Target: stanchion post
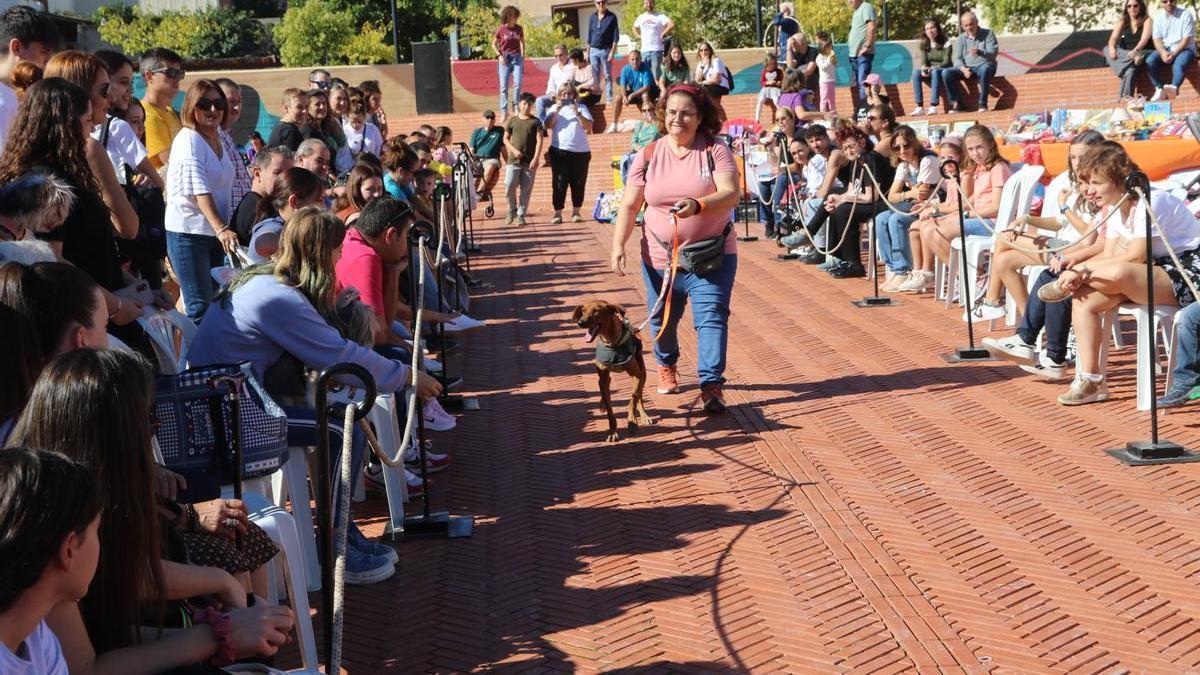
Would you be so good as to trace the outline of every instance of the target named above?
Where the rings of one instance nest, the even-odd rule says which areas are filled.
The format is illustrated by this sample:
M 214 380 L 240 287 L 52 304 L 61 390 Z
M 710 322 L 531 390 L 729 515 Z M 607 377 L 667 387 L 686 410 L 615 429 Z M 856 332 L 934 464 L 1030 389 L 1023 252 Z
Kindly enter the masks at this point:
M 973 290 L 970 283 L 963 283 L 962 296 L 968 319 L 967 323 L 968 333 L 968 346 L 956 348 L 954 353 L 942 355 L 943 360 L 951 363 L 995 360 L 986 349 L 976 347 L 974 339 L 972 304 L 971 294 Z M 969 267 L 966 248 L 967 237 L 965 231 L 965 223 L 964 208 L 961 197 L 958 201 L 958 219 L 960 234 L 961 264 L 961 273 L 965 280 Z M 959 162 L 948 158 L 942 162 L 940 170 L 942 177 L 948 180 L 957 182 L 957 175 L 960 168 Z M 956 169 L 953 176 L 948 169 L 952 166 Z M 946 283 L 957 284 L 956 280 L 950 279 Z
M 869 232 L 869 243 L 868 260 L 871 266 L 871 274 L 873 285 L 873 294 L 856 301 L 850 303 L 858 308 L 867 308 L 896 306 L 900 304 L 887 296 L 881 296 L 879 291 L 877 250 L 878 246 L 874 229 Z M 867 222 L 867 227 L 875 228 L 874 219 Z M 872 173 L 872 181 L 877 189 L 881 188 L 875 180 Z M 869 166 L 864 169 L 870 171 Z
M 1132 195 L 1145 200 L 1145 223 L 1147 300 L 1146 304 L 1148 316 L 1144 335 L 1138 337 L 1147 341 L 1147 361 L 1144 365 L 1148 370 L 1150 381 L 1150 407 L 1151 439 L 1147 441 L 1130 441 L 1124 447 L 1107 449 L 1106 453 L 1128 465 L 1149 465 L 1200 461 L 1200 455 L 1175 442 L 1159 438 L 1157 414 L 1157 380 L 1156 369 L 1158 361 L 1156 336 L 1157 330 L 1154 290 L 1154 260 L 1151 254 L 1154 240 L 1150 198 L 1151 191 L 1149 179 L 1145 173 L 1137 171 L 1126 178 L 1126 189 Z
M 740 242 L 753 242 L 758 241 L 759 237 L 749 234 L 749 217 L 745 212 L 743 205 L 745 198 L 749 194 L 748 187 L 748 166 L 747 139 L 750 135 L 744 130 L 741 136 L 742 166 L 741 176 L 742 180 L 742 193 L 739 199 L 737 209 L 741 218 L 744 230 L 744 235 L 736 238 Z

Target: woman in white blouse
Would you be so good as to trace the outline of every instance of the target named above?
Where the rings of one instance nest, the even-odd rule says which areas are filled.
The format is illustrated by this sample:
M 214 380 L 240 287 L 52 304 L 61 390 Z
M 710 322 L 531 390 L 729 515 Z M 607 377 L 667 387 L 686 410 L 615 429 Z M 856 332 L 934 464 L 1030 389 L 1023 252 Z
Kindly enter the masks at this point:
M 580 211 L 583 204 L 588 170 L 591 154 L 587 133 L 594 120 L 587 106 L 579 104 L 576 89 L 573 83 L 567 82 L 559 88 L 557 101 L 548 111 L 545 125 L 551 136 L 551 146 L 547 154 L 552 174 L 552 203 L 555 214 L 551 223 L 561 223 L 566 194 L 569 186 L 572 200 L 572 222 L 580 222 L 582 218 Z
M 711 45 L 705 41 L 701 41 L 698 46 L 698 57 L 694 80 L 702 86 L 716 105 L 721 123 L 726 122 L 726 115 L 721 102 L 723 97 L 731 91 L 732 87 L 731 74 L 723 63 L 716 55 Z
M 208 79 L 199 79 L 188 89 L 181 114 L 182 127 L 172 143 L 167 175 L 167 198 L 165 224 L 169 260 L 180 285 L 187 315 L 195 321 L 202 316 L 215 290 L 211 269 L 222 265 L 224 254 L 237 246 L 237 233 L 229 224 L 232 213 L 233 158 L 222 147 L 218 131 L 227 113 L 227 99 L 218 84 Z
M 340 159 L 338 167 L 339 175 L 347 173 L 353 168 L 355 159 L 363 153 L 369 153 L 377 157 L 381 156 L 383 143 L 382 135 L 377 127 L 368 121 L 367 103 L 364 96 L 352 95 L 348 107 L 348 112 L 343 122 L 343 130 L 346 138 L 349 162 L 346 167 Z

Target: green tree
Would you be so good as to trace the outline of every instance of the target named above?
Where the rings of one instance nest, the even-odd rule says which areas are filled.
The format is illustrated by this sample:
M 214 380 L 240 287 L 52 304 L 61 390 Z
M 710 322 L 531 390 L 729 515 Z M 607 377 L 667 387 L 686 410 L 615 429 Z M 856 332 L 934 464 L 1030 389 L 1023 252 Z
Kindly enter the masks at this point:
M 387 44 L 384 28 L 367 23 L 348 41 L 343 50 L 343 54 L 349 63 L 367 65 L 390 63 L 394 60 L 394 48 Z
M 185 58 L 221 58 L 272 53 L 273 48 L 265 27 L 247 13 L 226 8 L 210 8 L 194 12 L 180 12 L 170 11 L 157 14 L 144 14 L 135 7 L 113 6 L 101 7 L 93 17 L 104 40 L 119 47 L 128 54 L 139 54 L 154 46 L 171 48 Z
M 351 10 L 338 8 L 331 0 L 308 0 L 302 4 L 292 3 L 275 29 L 275 39 L 279 47 L 280 58 L 285 66 L 293 67 L 390 62 L 392 50 L 384 41 L 385 29 L 372 24 L 360 24 Z
M 493 58 L 497 56 L 491 46 L 491 42 L 499 21 L 496 8 L 476 4 L 460 9 L 456 8 L 452 10 L 451 20 L 457 19 L 460 42 L 471 47 L 475 56 L 479 58 Z M 578 42 L 572 39 L 561 16 L 555 15 L 549 19 L 537 21 L 522 21 L 526 46 L 526 55 L 532 57 L 552 56 L 554 44 Z M 444 32 L 448 34 L 454 24 L 444 27 Z
M 992 28 L 1013 32 L 1034 32 L 1044 30 L 1049 23 L 1061 21 L 1070 25 L 1076 31 L 1089 29 L 1104 23 L 1106 16 L 1114 19 L 1120 8 L 1105 0 L 1076 0 L 1072 2 L 1054 2 L 1050 0 L 985 0 L 980 4 Z

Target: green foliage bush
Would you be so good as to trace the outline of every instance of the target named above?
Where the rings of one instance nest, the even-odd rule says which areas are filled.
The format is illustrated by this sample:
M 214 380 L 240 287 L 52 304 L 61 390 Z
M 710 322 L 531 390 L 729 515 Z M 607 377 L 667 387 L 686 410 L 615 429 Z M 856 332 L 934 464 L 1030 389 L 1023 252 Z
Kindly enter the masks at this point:
M 275 29 L 275 38 L 282 62 L 285 66 L 296 67 L 325 65 L 386 63 L 392 61 L 393 49 L 385 42 L 385 30 L 372 24 L 360 25 L 353 11 L 328 0 L 308 0 L 302 4 L 291 4 Z
M 136 55 L 156 46 L 167 47 L 190 59 L 222 58 L 270 55 L 273 50 L 269 35 L 264 26 L 245 12 L 217 7 L 192 12 L 182 11 L 169 11 L 158 14 L 145 14 L 135 7 L 112 5 L 98 9 L 94 17 L 102 39 L 118 47 L 127 54 Z

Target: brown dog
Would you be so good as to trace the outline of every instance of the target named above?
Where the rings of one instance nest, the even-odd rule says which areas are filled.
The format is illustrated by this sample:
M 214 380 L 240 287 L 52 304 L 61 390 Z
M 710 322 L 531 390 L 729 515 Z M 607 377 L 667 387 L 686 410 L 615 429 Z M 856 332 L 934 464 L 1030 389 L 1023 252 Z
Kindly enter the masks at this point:
M 636 435 L 639 424 L 654 424 L 655 420 L 647 413 L 643 401 L 643 392 L 647 376 L 641 341 L 638 335 L 625 318 L 625 311 L 621 306 L 601 300 L 594 300 L 575 308 L 572 321 L 587 331 L 587 342 L 591 343 L 599 338 L 595 362 L 602 400 L 609 423 L 608 442 L 616 442 L 619 438 L 617 431 L 617 423 L 613 410 L 610 391 L 612 372 L 626 372 L 634 379 L 634 389 L 628 407 L 627 425 L 631 435 Z

